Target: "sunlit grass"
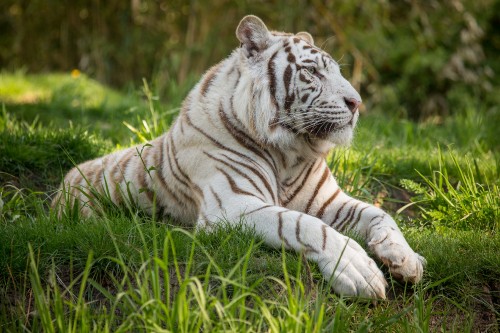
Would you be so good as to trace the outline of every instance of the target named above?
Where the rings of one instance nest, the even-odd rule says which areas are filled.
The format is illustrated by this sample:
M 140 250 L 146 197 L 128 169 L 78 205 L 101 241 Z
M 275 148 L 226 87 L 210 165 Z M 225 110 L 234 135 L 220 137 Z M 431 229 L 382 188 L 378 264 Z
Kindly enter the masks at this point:
M 40 124 L 44 126 L 65 128 L 74 126 L 97 134 L 119 145 L 129 145 L 134 142 L 130 139 L 130 128 L 143 126 L 145 117 L 151 118 L 151 108 L 153 107 L 158 117 L 169 119 L 169 124 L 177 108 L 160 103 L 154 93 L 148 87 L 139 92 L 133 90 L 127 94 L 123 94 L 111 89 L 81 73 L 74 75 L 70 73 L 28 75 L 20 71 L 15 73 L 0 72 L 0 102 L 11 115 L 17 120 Z M 127 122 L 130 127 L 124 126 L 123 122 Z
M 69 73 L 33 74 L 26 74 L 22 70 L 14 73 L 6 72 L 0 72 L 0 100 L 7 103 L 18 104 L 51 103 L 56 104 L 68 104 L 73 107 L 78 108 L 116 108 L 124 103 L 123 95 L 112 89 L 106 87 L 89 78 L 84 74 L 79 72 Z

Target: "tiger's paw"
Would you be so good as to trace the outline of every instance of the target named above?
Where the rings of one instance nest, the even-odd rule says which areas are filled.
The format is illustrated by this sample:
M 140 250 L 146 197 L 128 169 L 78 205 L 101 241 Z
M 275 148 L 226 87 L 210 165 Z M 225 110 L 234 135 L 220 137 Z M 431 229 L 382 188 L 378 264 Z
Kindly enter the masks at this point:
M 368 243 L 369 247 L 375 254 L 389 269 L 392 276 L 397 279 L 405 282 L 418 283 L 422 278 L 424 269 L 426 262 L 425 258 L 412 250 L 400 232 L 392 227 L 384 227 L 377 230 L 377 232 Z
M 373 259 L 369 257 L 363 248 L 353 240 L 346 237 L 346 242 L 340 258 L 336 260 L 328 261 L 324 267 L 320 261 L 325 276 L 330 276 L 332 287 L 337 294 L 345 296 L 355 296 L 373 299 L 383 299 L 387 298 L 385 292 L 388 285 L 382 273 Z

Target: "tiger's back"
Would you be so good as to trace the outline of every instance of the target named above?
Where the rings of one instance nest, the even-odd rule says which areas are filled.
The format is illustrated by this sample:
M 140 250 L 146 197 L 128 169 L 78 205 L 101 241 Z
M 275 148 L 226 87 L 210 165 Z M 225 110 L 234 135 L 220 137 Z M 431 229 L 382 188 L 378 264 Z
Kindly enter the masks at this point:
M 63 195 L 57 195 L 52 206 L 60 208 L 79 200 L 82 216 L 89 216 L 100 209 L 98 199 L 94 196 L 95 191 L 107 197 L 116 205 L 133 203 L 151 215 L 154 209 L 157 217 L 170 216 L 183 224 L 195 224 L 198 219 L 208 220 L 207 216 L 200 216 L 200 206 L 217 204 L 232 193 L 217 193 L 210 184 L 203 184 L 215 173 L 220 173 L 224 179 L 228 177 L 225 169 L 233 170 L 240 169 L 238 175 L 246 174 L 243 178 L 261 198 L 276 204 L 287 200 L 288 183 L 294 171 L 299 170 L 304 155 L 311 157 L 323 157 L 330 148 L 329 144 L 319 155 L 306 144 L 288 146 L 288 155 L 274 141 L 282 140 L 279 127 L 272 130 L 277 138 L 270 139 L 267 132 L 275 119 L 268 115 L 264 117 L 249 112 L 262 97 L 270 93 L 268 86 L 256 87 L 255 78 L 243 75 L 247 70 L 242 63 L 240 50 L 236 50 L 229 57 L 206 72 L 184 101 L 179 115 L 168 132 L 147 144 L 142 144 L 107 155 L 81 164 L 71 170 L 64 179 Z M 273 107 L 263 102 L 262 109 Z M 246 192 L 234 185 L 232 190 Z
M 115 152 L 100 158 L 85 162 L 71 169 L 64 179 L 60 191 L 53 201 L 52 207 L 62 212 L 66 206 L 73 206 L 78 200 L 80 212 L 83 216 L 89 216 L 101 209 L 98 196 L 102 195 L 117 205 L 135 204 L 151 215 L 154 209 L 157 217 L 170 216 L 182 224 L 195 224 L 199 216 L 200 206 L 205 204 L 206 197 L 211 197 L 217 201 L 222 200 L 224 193 L 216 193 L 210 187 L 204 191 L 199 184 L 215 172 L 229 166 L 227 161 L 239 159 L 252 161 L 251 171 L 258 176 L 261 185 L 274 194 L 273 202 L 277 197 L 277 183 L 271 176 L 277 176 L 277 164 L 270 152 L 266 151 L 266 159 L 273 162 L 273 170 L 262 171 L 263 167 L 251 159 L 259 159 L 265 150 L 261 152 L 262 146 L 245 133 L 245 129 L 236 127 L 227 119 L 227 115 L 221 117 L 219 102 L 234 103 L 235 91 L 228 98 L 228 87 L 232 84 L 234 89 L 241 76 L 238 66 L 238 54 L 235 52 L 227 59 L 210 69 L 193 89 L 184 102 L 179 115 L 168 132 L 150 142 Z M 253 147 L 241 146 L 241 140 Z

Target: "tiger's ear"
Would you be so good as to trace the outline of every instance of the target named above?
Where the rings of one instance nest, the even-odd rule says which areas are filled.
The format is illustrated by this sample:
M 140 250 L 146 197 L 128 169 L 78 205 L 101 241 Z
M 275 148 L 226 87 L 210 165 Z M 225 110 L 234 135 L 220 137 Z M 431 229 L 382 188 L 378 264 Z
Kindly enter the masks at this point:
M 312 35 L 307 32 L 300 32 L 296 34 L 296 36 L 312 45 L 314 45 L 314 41 Z
M 267 48 L 270 34 L 267 28 L 261 19 L 257 17 L 252 15 L 248 15 L 243 18 L 240 22 L 236 30 L 236 35 L 240 42 L 246 53 L 247 57 L 253 56 L 257 51 L 257 53 Z

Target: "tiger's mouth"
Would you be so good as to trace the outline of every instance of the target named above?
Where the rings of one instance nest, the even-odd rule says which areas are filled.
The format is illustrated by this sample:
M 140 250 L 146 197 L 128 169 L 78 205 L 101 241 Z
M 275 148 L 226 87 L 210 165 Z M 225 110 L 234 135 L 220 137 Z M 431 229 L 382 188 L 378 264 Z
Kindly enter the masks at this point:
M 352 127 L 353 123 L 352 118 L 347 124 L 343 124 L 335 122 L 321 122 L 307 128 L 307 133 L 311 136 L 321 139 L 325 139 L 333 133 L 341 130 L 347 127 Z
M 340 132 L 347 128 L 353 128 L 355 124 L 355 117 L 353 116 L 346 122 L 347 119 L 343 121 L 330 121 L 310 117 L 306 120 L 298 123 L 295 123 L 286 118 L 287 121 L 277 119 L 270 123 L 271 127 L 279 125 L 281 127 L 297 135 L 326 140 L 333 134 L 337 132 Z

